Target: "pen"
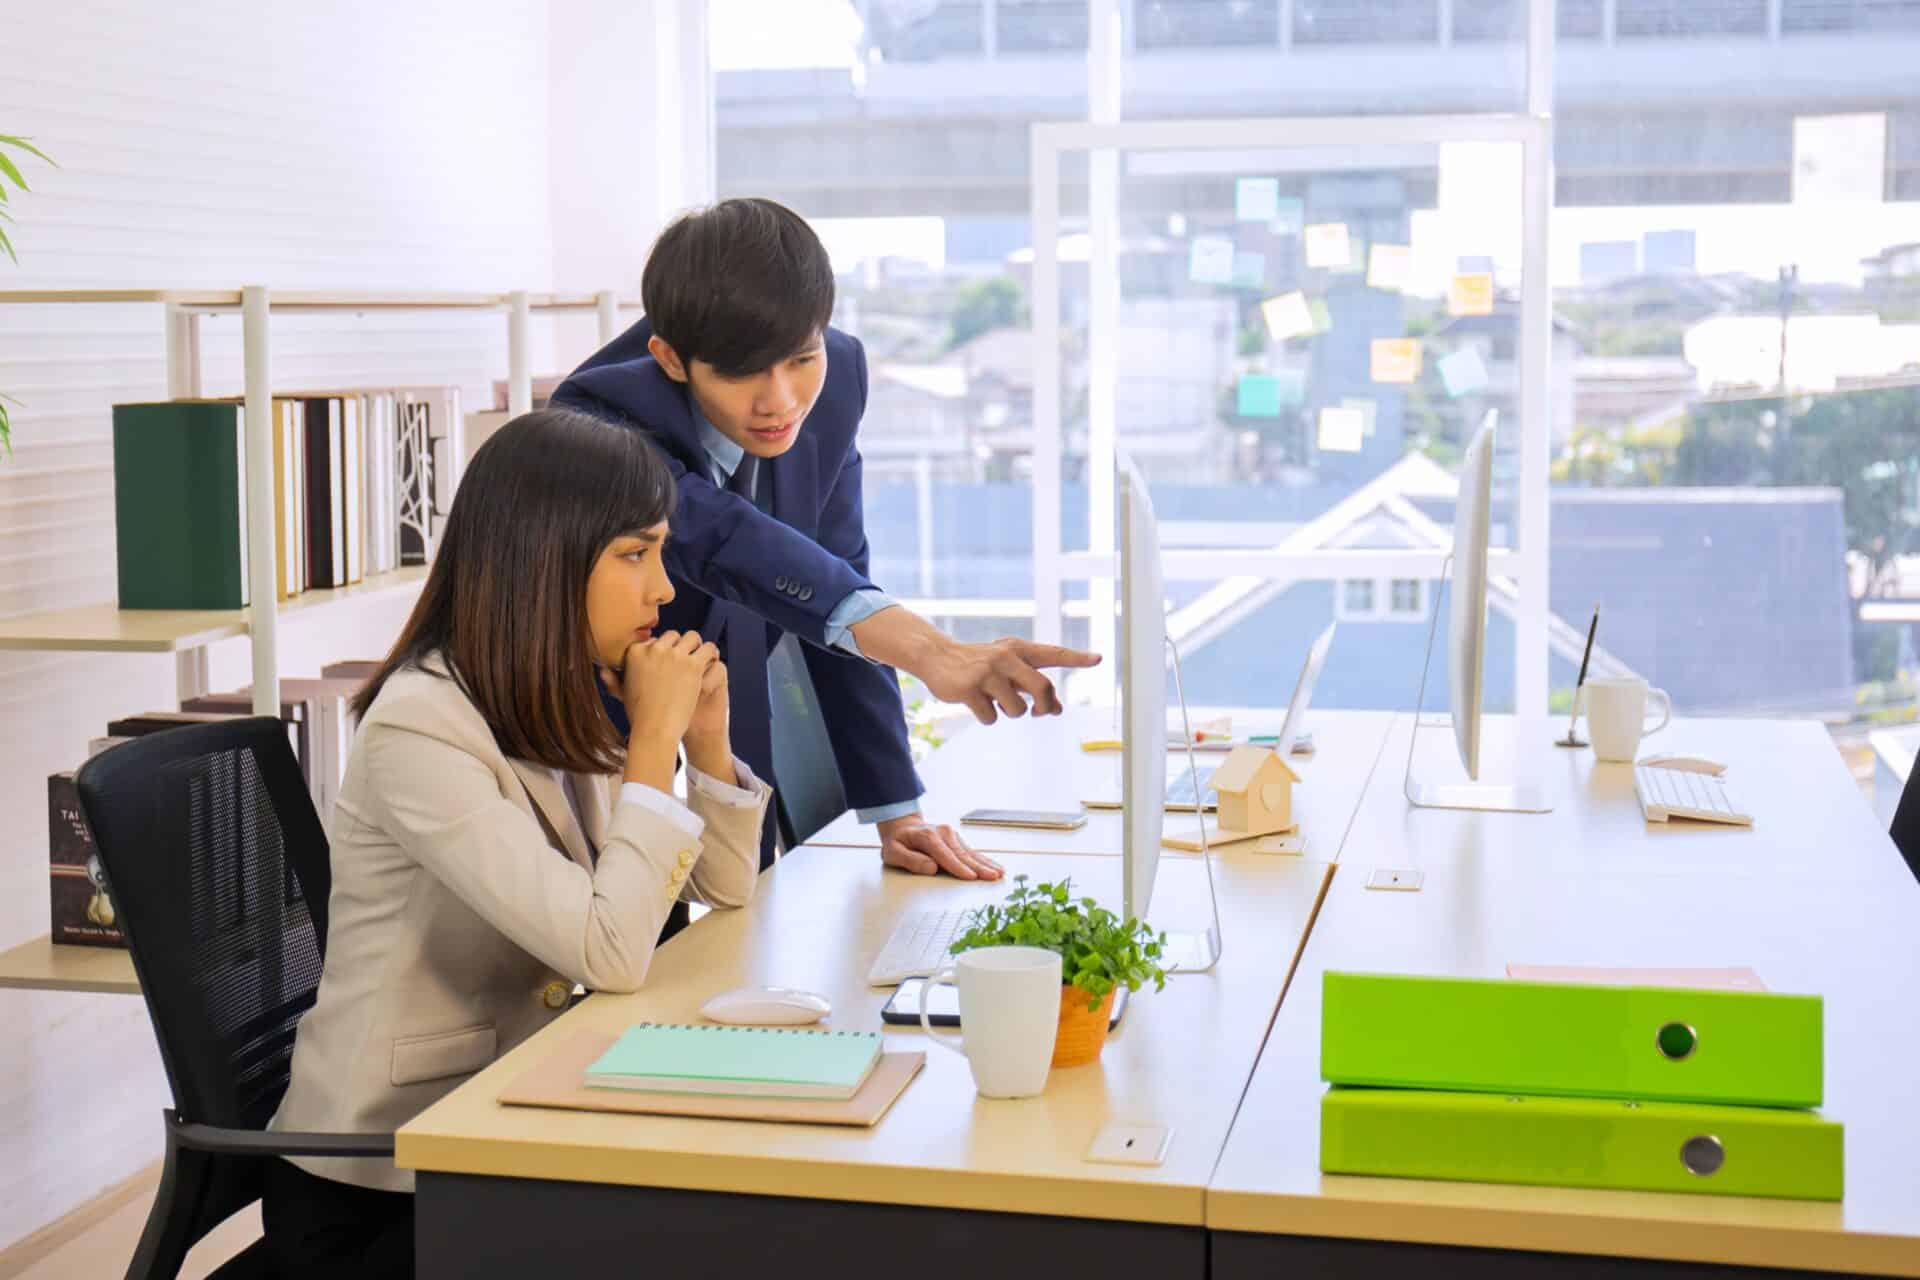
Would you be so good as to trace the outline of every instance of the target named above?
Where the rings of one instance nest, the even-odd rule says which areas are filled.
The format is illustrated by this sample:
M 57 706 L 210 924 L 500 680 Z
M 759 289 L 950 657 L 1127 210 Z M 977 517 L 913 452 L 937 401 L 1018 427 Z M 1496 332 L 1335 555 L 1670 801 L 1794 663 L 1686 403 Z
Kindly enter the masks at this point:
M 1580 692 L 1587 674 L 1601 605 L 1597 602 L 1592 616 L 1573 695 L 1568 732 L 1561 745 L 1574 746 L 1584 745 L 1576 738 L 1575 728 L 1577 722 Z

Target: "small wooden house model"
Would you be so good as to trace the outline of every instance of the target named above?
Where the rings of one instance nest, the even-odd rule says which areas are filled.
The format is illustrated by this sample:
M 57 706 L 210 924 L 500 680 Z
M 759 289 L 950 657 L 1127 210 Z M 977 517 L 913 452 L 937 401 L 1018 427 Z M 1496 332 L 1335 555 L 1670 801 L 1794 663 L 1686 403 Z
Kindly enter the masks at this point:
M 1293 825 L 1291 814 L 1291 789 L 1300 778 L 1274 750 L 1263 747 L 1244 746 L 1233 749 L 1214 773 L 1210 784 L 1218 798 L 1218 826 L 1223 834 L 1265 835 L 1288 831 Z

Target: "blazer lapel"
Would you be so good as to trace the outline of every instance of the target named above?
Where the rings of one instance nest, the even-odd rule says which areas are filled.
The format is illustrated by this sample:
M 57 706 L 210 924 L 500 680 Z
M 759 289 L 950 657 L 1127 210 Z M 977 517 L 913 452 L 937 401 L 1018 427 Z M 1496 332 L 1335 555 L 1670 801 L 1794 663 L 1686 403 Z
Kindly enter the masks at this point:
M 539 765 L 511 758 L 509 764 L 525 786 L 551 836 L 557 836 L 568 855 L 583 867 L 592 870 L 593 862 L 586 839 L 559 784 L 551 771 Z

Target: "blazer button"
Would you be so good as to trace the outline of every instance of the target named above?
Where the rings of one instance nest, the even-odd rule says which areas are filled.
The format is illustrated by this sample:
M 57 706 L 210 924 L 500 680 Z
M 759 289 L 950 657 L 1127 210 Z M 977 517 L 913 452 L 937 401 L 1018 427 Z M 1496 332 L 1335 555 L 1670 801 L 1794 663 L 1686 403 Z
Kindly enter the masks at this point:
M 686 850 L 681 850 L 678 855 L 678 865 L 683 869 L 690 867 L 693 861 L 693 857 L 690 851 Z
M 547 984 L 541 993 L 543 1002 L 549 1009 L 560 1010 L 567 1006 L 571 993 L 570 987 L 559 981 L 554 981 Z
M 776 588 L 782 591 L 788 590 L 789 579 L 784 576 L 779 576 L 776 580 Z
M 810 600 L 814 593 L 813 588 L 809 587 L 805 587 L 800 592 L 798 598 L 803 602 Z

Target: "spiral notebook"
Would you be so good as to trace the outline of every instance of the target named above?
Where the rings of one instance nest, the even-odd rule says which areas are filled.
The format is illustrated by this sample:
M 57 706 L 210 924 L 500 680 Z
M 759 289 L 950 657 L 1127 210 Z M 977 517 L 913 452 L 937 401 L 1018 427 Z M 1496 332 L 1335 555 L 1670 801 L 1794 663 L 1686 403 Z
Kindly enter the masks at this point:
M 590 1088 L 844 1101 L 853 1097 L 872 1073 L 882 1053 L 883 1037 L 877 1033 L 711 1025 L 642 1024 L 628 1029 L 587 1069 L 585 1083 Z

